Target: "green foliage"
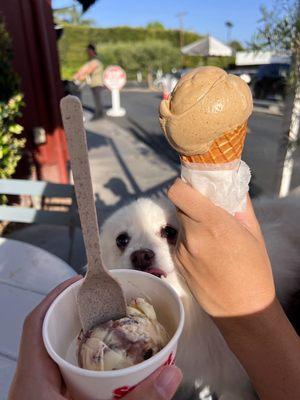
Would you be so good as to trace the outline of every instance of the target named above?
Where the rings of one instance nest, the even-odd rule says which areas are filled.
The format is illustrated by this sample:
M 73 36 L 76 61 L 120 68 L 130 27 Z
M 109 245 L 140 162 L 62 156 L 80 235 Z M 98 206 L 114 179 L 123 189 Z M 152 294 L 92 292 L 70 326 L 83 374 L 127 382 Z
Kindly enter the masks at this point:
M 18 80 L 12 69 L 11 65 L 12 55 L 10 38 L 5 28 L 4 22 L 0 19 L 0 57 L 1 61 L 0 66 L 0 178 L 9 178 L 15 171 L 17 164 L 21 157 L 21 150 L 25 144 L 25 140 L 18 137 L 22 132 L 23 128 L 16 123 L 16 118 L 20 116 L 20 109 L 23 104 L 22 101 L 22 95 L 18 93 Z
M 17 94 L 10 99 L 7 103 L 0 102 L 0 179 L 9 178 L 15 171 L 17 164 L 21 157 L 21 148 L 23 148 L 25 144 L 25 139 L 16 137 L 21 134 L 23 129 L 20 125 L 15 122 L 16 118 L 20 115 L 20 108 L 23 104 L 21 95 Z
M 186 68 L 193 68 L 195 67 L 208 65 L 213 66 L 217 66 L 221 68 L 225 69 L 235 64 L 235 57 L 207 57 L 207 58 L 200 56 L 184 56 L 184 64 Z
M 116 52 L 112 45 L 114 44 L 118 47 L 122 41 L 130 47 L 136 43 L 152 41 L 154 44 L 160 41 L 164 43 L 163 47 L 167 41 L 172 53 L 177 52 L 180 61 L 179 46 L 179 30 L 157 29 L 148 29 L 140 27 L 134 28 L 123 26 L 107 29 L 68 25 L 64 27 L 64 32 L 59 44 L 59 51 L 61 63 L 61 71 L 63 79 L 71 79 L 74 73 L 87 59 L 85 48 L 90 43 L 96 44 L 100 49 L 106 52 L 104 61 L 105 65 L 110 64 L 109 60 L 112 60 L 119 56 Z M 199 39 L 201 37 L 197 34 L 192 32 L 184 32 L 184 43 L 187 44 Z M 160 64 L 158 54 L 152 54 L 154 58 L 157 59 L 156 64 Z M 109 55 L 108 46 L 111 46 L 113 55 Z M 138 69 L 142 69 L 143 62 L 140 57 L 142 64 Z M 178 59 L 174 65 L 178 65 Z M 100 57 L 104 58 L 101 52 Z M 191 62 L 196 63 L 197 59 Z M 129 74 L 134 70 L 130 69 Z
M 12 70 L 11 66 L 12 58 L 11 41 L 8 33 L 6 29 L 3 21 L 0 16 L 0 68 L 0 102 L 4 102 L 8 101 L 10 97 L 17 93 L 18 89 L 18 80 L 15 74 Z
M 135 79 L 135 75 L 138 70 L 142 71 L 145 78 L 145 73 L 150 69 L 162 68 L 164 72 L 170 71 L 173 67 L 178 68 L 181 66 L 182 58 L 179 48 L 180 40 L 179 31 L 166 29 L 158 22 L 152 22 L 145 28 L 139 27 L 135 28 L 124 26 L 106 29 L 81 26 L 68 25 L 64 26 L 64 33 L 59 43 L 59 51 L 61 63 L 61 72 L 63 79 L 71 79 L 75 72 L 79 69 L 81 65 L 87 61 L 86 46 L 90 43 L 95 44 L 105 67 L 111 64 L 117 64 L 123 67 L 127 73 L 128 79 Z M 207 65 L 215 65 L 225 68 L 234 63 L 234 57 L 212 57 L 207 60 Z M 184 56 L 183 60 L 185 68 L 192 68 L 201 65 L 205 65 L 206 61 L 203 57 Z M 186 31 L 184 34 L 184 43 L 188 44 L 201 38 L 198 34 Z
M 230 47 L 236 51 L 243 51 L 244 49 L 244 48 L 240 42 L 236 40 L 234 40 L 230 42 L 229 45 Z
M 85 19 L 83 18 L 83 14 L 82 7 L 79 6 L 78 2 L 74 1 L 70 4 L 70 6 L 54 9 L 53 12 L 54 19 L 57 24 L 66 25 L 70 24 L 72 25 L 76 25 L 91 26 L 94 24 L 94 20 L 90 19 Z
M 82 13 L 74 6 L 72 7 L 67 7 L 53 10 L 54 19 L 55 23 L 59 24 L 64 26 L 69 24 L 73 25 L 90 26 L 94 25 L 95 21 L 91 19 L 85 19 L 82 17 Z
M 291 86 L 300 85 L 300 5 L 299 0 L 278 0 L 273 9 L 269 11 L 265 6 L 261 7 L 261 13 L 262 15 L 257 33 L 253 38 L 250 47 L 254 50 L 273 50 L 277 51 L 290 52 L 292 56 L 292 66 L 288 82 Z
M 163 24 L 161 22 L 157 21 L 153 21 L 153 22 L 148 23 L 146 27 L 146 29 L 151 30 L 151 29 L 154 30 L 164 30 L 165 28 Z
M 280 0 L 275 5 L 273 9 L 269 10 L 264 6 L 261 7 L 261 19 L 259 22 L 258 30 L 251 43 L 251 47 L 257 50 L 264 49 L 282 51 L 289 51 L 294 52 L 298 50 L 300 46 L 300 24 L 298 0 Z
M 114 64 L 122 66 L 131 76 L 140 70 L 145 74 L 150 70 L 154 70 L 161 69 L 166 72 L 171 70 L 173 67 L 178 68 L 180 65 L 180 56 L 179 49 L 175 47 L 167 41 L 162 41 L 152 39 L 154 40 L 149 40 L 132 43 L 121 42 L 112 44 L 107 44 L 99 45 L 97 48 L 105 65 Z

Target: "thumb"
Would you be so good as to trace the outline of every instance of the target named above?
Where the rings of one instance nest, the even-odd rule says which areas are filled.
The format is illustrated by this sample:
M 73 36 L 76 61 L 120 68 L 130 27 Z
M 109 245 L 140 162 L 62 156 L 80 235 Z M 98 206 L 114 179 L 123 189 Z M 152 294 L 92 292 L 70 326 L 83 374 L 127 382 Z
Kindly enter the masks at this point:
M 179 368 L 173 365 L 161 368 L 155 372 L 137 386 L 131 393 L 124 397 L 124 400 L 171 400 L 176 392 L 179 385 L 182 379 L 182 374 Z

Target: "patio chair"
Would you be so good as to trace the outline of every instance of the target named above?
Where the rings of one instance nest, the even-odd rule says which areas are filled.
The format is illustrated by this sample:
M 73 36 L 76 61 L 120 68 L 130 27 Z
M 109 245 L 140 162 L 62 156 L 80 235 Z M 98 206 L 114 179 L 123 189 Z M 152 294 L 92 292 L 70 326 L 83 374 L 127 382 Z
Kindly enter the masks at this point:
M 79 216 L 78 218 L 75 194 L 73 185 L 67 184 L 59 184 L 42 181 L 23 180 L 13 179 L 0 179 L 0 195 L 26 195 L 31 196 L 33 207 L 26 207 L 15 205 L 0 205 L 0 221 L 5 221 L 29 224 L 56 225 L 67 226 L 70 243 L 67 257 L 67 261 L 71 263 L 75 232 L 76 227 L 80 227 Z M 45 199 L 51 199 L 55 201 L 50 204 L 50 209 L 45 209 Z M 64 204 L 64 202 L 57 202 L 58 199 L 66 199 L 70 199 L 69 204 Z M 54 209 L 61 205 L 67 211 L 58 211 Z M 40 208 L 35 207 L 37 197 L 39 200 Z M 25 239 L 27 235 L 23 235 Z

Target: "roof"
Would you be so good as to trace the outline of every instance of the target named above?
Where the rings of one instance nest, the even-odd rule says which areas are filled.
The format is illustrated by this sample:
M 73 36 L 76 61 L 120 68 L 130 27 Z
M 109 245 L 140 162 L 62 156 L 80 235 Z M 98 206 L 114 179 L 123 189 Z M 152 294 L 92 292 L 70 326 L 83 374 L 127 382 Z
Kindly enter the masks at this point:
M 184 54 L 194 56 L 205 56 L 203 57 L 212 56 L 232 56 L 233 52 L 232 48 L 228 46 L 212 36 L 209 35 L 204 38 L 194 42 L 181 48 L 181 52 Z

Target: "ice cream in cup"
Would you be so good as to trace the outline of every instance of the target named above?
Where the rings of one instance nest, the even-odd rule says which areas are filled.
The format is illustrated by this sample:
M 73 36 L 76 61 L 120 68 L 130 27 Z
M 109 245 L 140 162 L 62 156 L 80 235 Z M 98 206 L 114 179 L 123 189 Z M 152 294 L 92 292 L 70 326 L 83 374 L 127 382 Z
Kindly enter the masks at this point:
M 43 326 L 43 337 L 46 348 L 52 359 L 58 364 L 71 396 L 73 400 L 105 400 L 120 399 L 128 393 L 140 382 L 161 366 L 174 363 L 178 341 L 182 332 L 184 321 L 184 312 L 180 298 L 168 283 L 152 275 L 140 271 L 130 270 L 111 270 L 112 275 L 121 283 L 127 302 L 130 306 L 127 319 L 119 322 L 110 322 L 99 329 L 82 336 L 76 301 L 77 293 L 82 281 L 77 281 L 58 296 L 49 309 L 46 315 Z M 114 329 L 117 325 L 118 332 L 114 337 Z M 83 367 L 87 367 L 92 369 L 81 368 L 79 364 Z M 146 332 L 143 338 L 143 328 Z M 121 348 L 124 340 L 124 349 Z

